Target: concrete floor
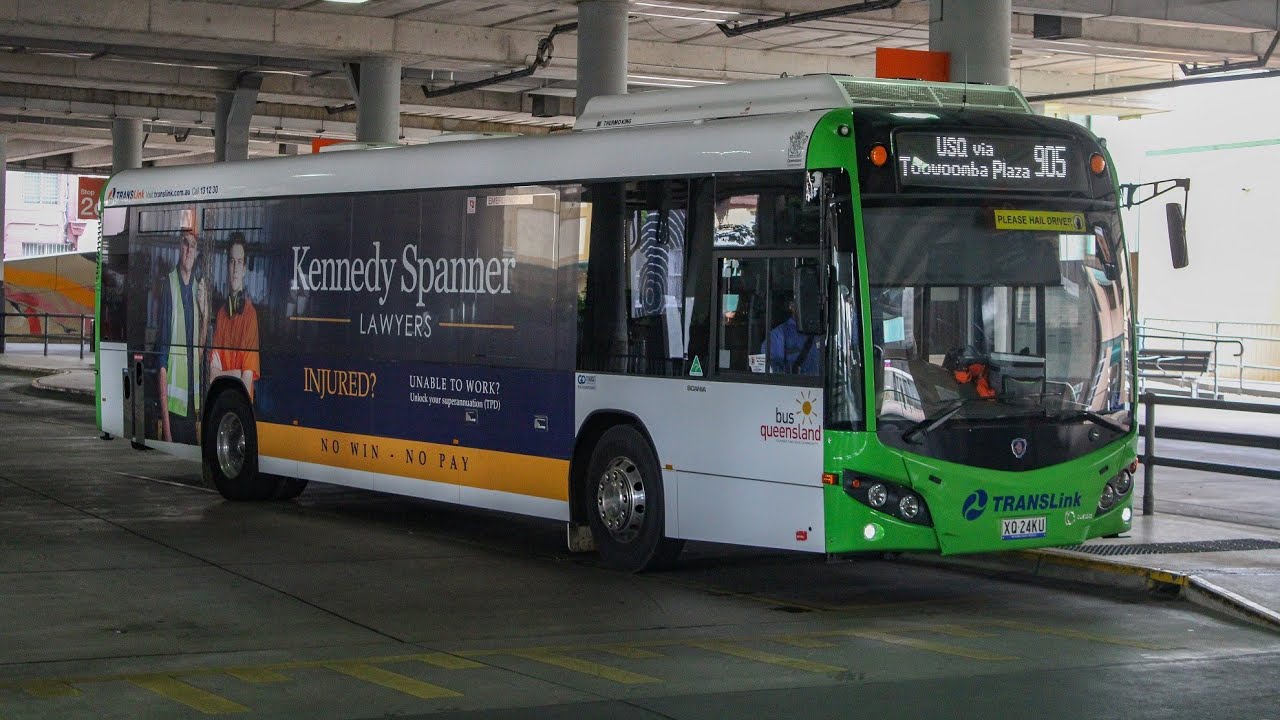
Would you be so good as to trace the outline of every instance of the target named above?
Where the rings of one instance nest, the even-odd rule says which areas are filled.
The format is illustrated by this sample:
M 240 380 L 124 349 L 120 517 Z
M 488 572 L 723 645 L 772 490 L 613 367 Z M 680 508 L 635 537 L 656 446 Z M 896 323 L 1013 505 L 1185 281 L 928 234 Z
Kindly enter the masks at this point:
M 639 576 L 616 574 L 563 549 L 562 528 L 553 524 L 317 485 L 289 504 L 230 504 L 201 486 L 195 465 L 96 438 L 91 407 L 18 393 L 30 378 L 0 374 L 0 718 L 183 718 L 225 713 L 257 718 L 490 717 L 501 718 L 938 717 L 1275 718 L 1280 707 L 1280 642 L 1274 634 L 1203 614 L 1187 604 L 1141 593 L 1090 590 L 869 559 L 830 563 L 810 556 L 694 544 L 675 571 Z

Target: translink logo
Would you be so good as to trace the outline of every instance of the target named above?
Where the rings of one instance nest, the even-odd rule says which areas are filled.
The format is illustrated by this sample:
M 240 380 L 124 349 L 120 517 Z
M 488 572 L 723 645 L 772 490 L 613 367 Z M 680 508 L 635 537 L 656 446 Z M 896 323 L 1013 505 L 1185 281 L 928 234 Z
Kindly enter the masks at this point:
M 985 490 L 979 489 L 969 495 L 962 506 L 962 515 L 966 520 L 973 521 L 981 517 L 990 503 L 995 513 L 1039 511 L 1068 508 L 1080 508 L 1083 504 L 1082 493 L 1046 493 L 1015 495 L 1001 495 L 989 496 Z
M 963 505 L 962 510 L 963 515 L 967 520 L 972 521 L 980 517 L 986 509 L 988 502 L 988 494 L 983 490 L 979 489 L 968 496 Z

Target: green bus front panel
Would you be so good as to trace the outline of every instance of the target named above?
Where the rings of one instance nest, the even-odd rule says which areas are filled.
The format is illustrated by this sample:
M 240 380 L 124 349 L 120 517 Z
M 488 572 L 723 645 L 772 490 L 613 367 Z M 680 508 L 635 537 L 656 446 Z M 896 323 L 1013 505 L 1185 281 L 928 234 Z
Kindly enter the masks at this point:
M 847 472 L 867 483 L 879 479 L 911 489 L 924 500 L 931 526 L 907 522 L 886 511 L 876 510 L 851 496 L 840 483 L 825 488 L 826 547 L 829 553 L 918 550 L 957 554 L 1080 544 L 1090 538 L 1121 533 L 1131 528 L 1124 509 L 1132 510 L 1132 489 L 1104 513 L 1097 508 L 1106 482 L 1124 470 L 1137 457 L 1135 434 L 1077 459 L 1054 466 L 1026 472 L 1000 471 L 962 465 L 900 452 L 882 446 L 871 432 L 830 432 L 826 433 L 824 470 L 843 480 Z M 1043 536 L 1006 539 L 1002 521 L 1044 517 Z

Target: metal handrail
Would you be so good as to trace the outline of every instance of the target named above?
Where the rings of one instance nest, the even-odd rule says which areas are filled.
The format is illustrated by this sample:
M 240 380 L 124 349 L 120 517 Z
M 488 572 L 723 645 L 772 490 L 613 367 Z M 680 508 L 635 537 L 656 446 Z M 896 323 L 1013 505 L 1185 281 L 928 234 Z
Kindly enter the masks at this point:
M 85 342 L 89 342 L 91 351 L 94 335 L 94 316 L 85 314 L 51 313 L 24 313 L 0 312 L 0 348 L 5 340 L 12 338 L 22 338 L 43 339 L 44 346 L 43 351 L 44 356 L 48 356 L 49 339 L 63 340 L 75 337 L 79 345 L 79 359 L 84 360 Z M 9 333 L 6 329 L 7 320 L 11 317 L 16 317 L 26 321 L 38 317 L 42 319 L 43 333 Z M 80 319 L 78 333 L 74 335 L 49 333 L 49 321 L 51 319 Z
M 1182 343 L 1181 350 L 1187 350 L 1186 343 L 1191 342 L 1208 343 L 1212 345 L 1210 370 L 1213 381 L 1213 394 L 1215 398 L 1220 396 L 1220 382 L 1218 356 L 1218 344 L 1234 344 L 1237 348 L 1237 352 L 1233 355 L 1237 360 L 1237 365 L 1238 384 L 1240 392 L 1244 393 L 1244 342 L 1239 338 L 1227 336 L 1216 336 L 1209 334 L 1189 333 L 1195 335 L 1204 335 L 1200 337 L 1187 337 L 1188 332 L 1172 331 L 1168 332 L 1181 334 L 1174 335 L 1153 334 L 1140 325 L 1138 335 L 1140 352 L 1144 348 L 1148 339 L 1159 339 L 1176 340 Z M 1193 377 L 1191 383 L 1191 389 L 1193 396 L 1197 396 L 1197 383 Z
M 1144 422 L 1140 429 L 1144 438 L 1144 450 L 1142 460 L 1144 471 L 1144 491 L 1142 515 L 1154 514 L 1154 469 L 1156 465 L 1276 480 L 1280 480 L 1280 470 L 1225 464 L 1156 456 L 1155 440 L 1158 436 L 1168 439 L 1224 444 L 1236 446 L 1280 450 L 1280 436 L 1271 436 L 1176 428 L 1157 429 L 1155 418 L 1155 405 L 1163 405 L 1280 415 L 1280 405 L 1203 400 L 1164 396 L 1146 391 L 1140 398 L 1145 408 Z
M 1270 323 L 1256 323 L 1229 321 L 1179 320 L 1165 318 L 1146 318 L 1139 326 L 1139 333 L 1145 328 L 1149 331 L 1154 330 L 1186 336 L 1188 340 L 1218 338 L 1233 339 L 1255 343 L 1280 343 L 1280 324 Z M 1220 332 L 1223 325 L 1253 325 L 1277 329 L 1276 336 L 1233 334 L 1225 334 Z M 1276 373 L 1280 372 L 1280 366 L 1250 363 L 1242 360 L 1239 364 L 1241 376 L 1245 369 Z M 1214 332 L 1205 332 L 1194 330 L 1182 330 L 1175 328 L 1161 326 L 1157 327 L 1156 324 L 1181 324 L 1212 325 Z

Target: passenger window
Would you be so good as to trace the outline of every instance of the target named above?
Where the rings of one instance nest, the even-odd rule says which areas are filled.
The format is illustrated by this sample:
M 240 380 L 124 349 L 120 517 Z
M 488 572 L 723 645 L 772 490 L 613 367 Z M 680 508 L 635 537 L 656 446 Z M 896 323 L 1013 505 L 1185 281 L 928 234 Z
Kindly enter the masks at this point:
M 767 285 L 768 259 L 724 258 L 720 262 L 720 288 L 719 355 L 718 368 L 723 371 L 730 371 L 762 373 L 765 369 L 764 356 L 757 351 L 765 337 L 767 318 Z
M 730 195 L 717 198 L 715 210 L 716 225 L 714 238 L 716 247 L 753 247 L 757 245 L 758 228 L 758 213 L 759 195 Z
M 819 375 L 824 351 L 823 338 L 819 335 L 802 333 L 796 321 L 794 292 L 798 265 L 813 262 L 811 258 L 772 258 L 729 257 L 720 259 L 720 318 L 718 367 L 721 371 L 779 375 Z
M 715 225 L 714 244 L 717 249 L 756 248 L 818 247 L 820 235 L 820 210 L 818 204 L 805 201 L 805 175 L 801 172 L 787 173 L 748 174 L 717 178 L 715 194 Z
M 689 213 L 687 180 L 653 180 L 640 182 L 599 184 L 588 189 L 592 220 L 590 244 L 583 249 L 587 270 L 585 280 L 580 286 L 579 368 L 651 376 L 673 376 L 684 372 L 685 338 L 683 318 L 685 295 L 685 251 Z

